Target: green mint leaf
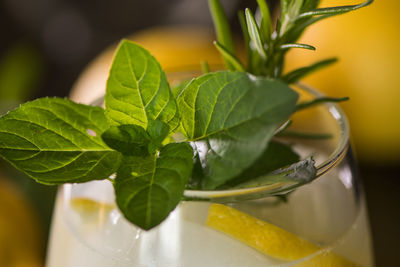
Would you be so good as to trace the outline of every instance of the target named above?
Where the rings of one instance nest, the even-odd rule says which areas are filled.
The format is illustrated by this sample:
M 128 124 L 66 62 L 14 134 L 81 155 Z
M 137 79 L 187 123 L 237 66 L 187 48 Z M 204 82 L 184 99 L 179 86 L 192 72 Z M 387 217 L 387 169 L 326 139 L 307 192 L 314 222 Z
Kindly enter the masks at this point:
M 243 72 L 219 71 L 212 73 L 203 75 L 192 80 L 180 94 L 177 100 L 179 109 L 182 113 L 182 125 L 189 140 L 195 141 L 237 126 L 250 121 L 259 119 L 267 123 L 275 123 L 279 120 L 278 125 L 286 119 L 292 112 L 298 97 L 298 94 L 285 84 L 276 80 L 255 76 Z M 287 104 L 290 107 L 282 107 Z
M 208 3 L 217 37 L 218 42 L 223 45 L 230 54 L 235 54 L 235 49 L 228 20 L 225 13 L 219 0 L 209 0 Z M 227 68 L 231 68 L 230 62 L 226 61 Z
M 169 125 L 171 132 L 179 125 L 179 119 L 175 99 L 171 91 L 165 74 L 160 65 L 156 60 L 148 51 L 136 44 L 125 40 L 123 40 L 120 44 L 115 56 L 107 83 L 106 95 L 105 97 L 106 115 L 114 125 L 127 124 L 133 124 L 141 126 L 146 129 L 149 120 L 159 120 Z
M 299 68 L 292 71 L 286 74 L 281 79 L 289 84 L 291 84 L 297 82 L 301 79 L 310 74 L 318 70 L 331 65 L 332 64 L 337 62 L 337 58 L 331 58 L 323 60 L 322 60 L 315 63 L 309 66 Z
M 120 154 L 107 147 L 99 135 L 109 127 L 103 108 L 77 104 L 67 99 L 53 98 L 42 98 L 22 105 L 17 109 L 12 111 L 0 118 L 0 155 L 16 167 L 39 182 L 46 184 L 56 184 L 82 182 L 99 179 L 105 179 L 117 170 L 120 160 Z
M 179 110 L 182 114 L 182 127 L 187 138 L 194 142 L 205 170 L 204 188 L 213 189 L 239 174 L 259 157 L 265 149 L 269 140 L 273 136 L 276 129 L 281 124 L 292 114 L 298 97 L 297 93 L 281 82 L 241 72 L 222 71 L 204 75 L 193 80 L 183 91 L 178 99 Z
M 149 151 L 150 153 L 154 153 L 157 149 L 161 147 L 163 141 L 166 139 L 169 134 L 169 126 L 161 121 L 157 120 L 150 120 L 148 124 L 147 132 L 151 138 L 151 142 L 149 146 Z
M 117 174 L 114 185 L 116 196 L 116 202 L 126 218 L 133 223 L 143 229 L 147 230 L 152 228 L 161 223 L 177 205 L 181 199 L 186 184 L 191 174 L 193 163 L 193 151 L 191 147 L 188 143 L 171 143 L 162 148 L 158 156 L 156 154 L 145 158 L 141 157 L 125 157 Z
M 293 189 L 299 186 L 312 181 L 316 178 L 317 171 L 315 167 L 315 162 L 311 157 L 293 164 L 286 168 L 283 168 L 265 175 L 258 177 L 235 186 L 233 188 L 237 189 L 242 188 L 249 188 L 263 186 L 278 183 L 282 183 L 282 186 L 285 186 L 284 191 L 287 192 L 287 190 Z
M 151 142 L 151 138 L 142 126 L 132 125 L 126 125 L 112 126 L 103 133 L 102 136 L 103 141 L 110 147 L 120 152 L 125 155 L 136 156 L 144 156 L 148 155 L 148 146 Z
M 295 163 L 300 160 L 300 156 L 288 145 L 275 141 L 271 141 L 267 148 L 259 158 L 250 167 L 245 170 L 237 177 L 227 182 L 222 188 L 228 188 L 267 174 L 271 172 L 284 167 Z
M 161 147 L 162 143 L 169 134 L 169 128 L 167 124 L 157 120 L 149 120 L 148 125 L 147 132 L 142 126 L 130 124 L 126 125 L 112 126 L 102 134 L 103 141 L 110 147 L 128 156 L 140 156 L 144 157 L 155 153 L 158 148 Z

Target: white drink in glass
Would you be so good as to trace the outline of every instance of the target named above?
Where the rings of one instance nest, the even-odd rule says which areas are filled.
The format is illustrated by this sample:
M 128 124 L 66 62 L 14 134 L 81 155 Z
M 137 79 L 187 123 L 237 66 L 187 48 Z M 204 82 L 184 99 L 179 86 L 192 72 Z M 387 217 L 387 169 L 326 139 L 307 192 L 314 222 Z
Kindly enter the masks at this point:
M 139 229 L 127 222 L 116 208 L 111 210 L 107 205 L 94 214 L 74 210 L 66 203 L 71 197 L 60 194 L 57 200 L 51 235 L 47 265 L 49 267 L 91 266 L 95 267 L 140 266 L 194 266 L 291 266 L 292 264 L 272 258 L 231 237 L 205 226 L 208 210 L 210 202 L 185 201 L 158 227 L 147 232 Z M 253 203 L 241 203 L 231 205 L 263 220 L 265 220 L 322 245 L 326 245 L 325 250 L 331 250 L 364 267 L 373 266 L 370 236 L 364 201 L 357 207 L 353 195 L 346 186 L 345 174 L 340 178 L 332 176 L 317 180 L 311 184 L 298 189 L 291 195 L 288 203 L 262 203 L 264 207 Z M 92 182 L 84 188 L 81 196 L 91 197 L 89 192 L 84 192 L 88 187 L 95 192 L 105 192 L 104 187 L 111 187 L 110 182 Z M 71 193 L 73 185 L 63 190 L 65 194 Z M 332 196 L 336 201 L 331 201 Z

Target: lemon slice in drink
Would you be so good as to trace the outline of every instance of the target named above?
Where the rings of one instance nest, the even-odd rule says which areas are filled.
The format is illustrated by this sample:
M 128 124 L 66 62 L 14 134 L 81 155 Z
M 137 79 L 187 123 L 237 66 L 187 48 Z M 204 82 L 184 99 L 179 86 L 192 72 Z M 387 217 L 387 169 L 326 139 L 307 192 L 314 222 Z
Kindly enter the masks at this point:
M 260 220 L 233 208 L 219 204 L 211 204 L 207 218 L 206 225 L 212 228 L 222 232 L 246 244 L 271 257 L 286 261 L 293 261 L 308 257 L 311 258 L 294 266 L 342 267 L 358 266 L 339 255 L 332 252 L 325 252 L 318 254 L 322 248 L 283 229 L 269 223 Z
M 71 199 L 70 204 L 72 209 L 80 215 L 82 219 L 86 222 L 95 222 L 97 223 L 103 221 L 108 217 L 111 212 L 115 207 L 115 206 L 109 203 L 101 202 L 89 198 L 80 197 Z

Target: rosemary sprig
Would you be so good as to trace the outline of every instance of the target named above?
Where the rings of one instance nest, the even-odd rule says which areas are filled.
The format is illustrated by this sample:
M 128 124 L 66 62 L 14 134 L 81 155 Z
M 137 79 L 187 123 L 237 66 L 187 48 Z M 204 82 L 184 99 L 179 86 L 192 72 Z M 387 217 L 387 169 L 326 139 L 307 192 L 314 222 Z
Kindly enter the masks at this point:
M 234 51 L 231 33 L 223 10 L 218 0 L 209 0 L 211 11 L 217 34 L 217 47 L 226 62 L 229 69 L 234 70 L 246 71 L 253 74 L 282 80 L 288 83 L 294 83 L 312 72 L 330 65 L 336 61 L 336 59 L 328 59 L 314 63 L 314 64 L 294 70 L 289 73 L 284 74 L 283 70 L 286 53 L 293 48 L 316 50 L 312 45 L 296 43 L 297 41 L 306 28 L 319 21 L 333 16 L 349 12 L 366 6 L 372 3 L 374 0 L 367 0 L 362 3 L 356 5 L 338 6 L 334 7 L 318 8 L 320 0 L 280 0 L 281 11 L 275 29 L 272 29 L 271 14 L 266 0 L 257 0 L 261 16 L 257 22 L 254 17 L 252 11 L 248 9 L 239 12 L 239 17 L 248 58 L 247 64 L 241 63 Z

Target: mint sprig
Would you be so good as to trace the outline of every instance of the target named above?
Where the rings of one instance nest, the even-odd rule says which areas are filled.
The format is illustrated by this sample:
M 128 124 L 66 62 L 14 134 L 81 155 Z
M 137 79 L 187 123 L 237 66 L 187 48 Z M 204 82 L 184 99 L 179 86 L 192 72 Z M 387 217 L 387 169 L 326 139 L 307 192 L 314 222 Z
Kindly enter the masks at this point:
M 192 174 L 194 154 L 198 155 L 203 167 L 200 189 L 213 189 L 232 179 L 255 162 L 264 151 L 276 130 L 295 110 L 298 95 L 289 87 L 281 82 L 241 72 L 221 71 L 203 75 L 186 84 L 175 100 L 165 76 L 158 63 L 145 49 L 134 43 L 124 40 L 120 44 L 111 68 L 106 90 L 105 109 L 73 103 L 67 99 L 49 98 L 41 99 L 28 103 L 0 118 L 0 154 L 20 169 L 39 181 L 48 184 L 75 182 L 83 182 L 96 179 L 105 179 L 116 172 L 116 177 L 113 181 L 118 206 L 128 220 L 144 229 L 149 229 L 160 223 L 177 205 Z M 180 143 L 168 143 L 168 137 L 178 129 L 182 130 L 185 141 Z
M 289 117 L 296 111 L 324 102 L 344 100 L 336 98 L 321 98 L 297 105 L 298 94 L 287 85 L 334 61 L 329 60 L 296 70 L 286 75 L 282 75 L 284 55 L 291 48 L 314 49 L 309 45 L 296 43 L 299 34 L 308 26 L 323 18 L 356 9 L 373 2 L 369 1 L 359 5 L 324 9 L 317 9 L 318 0 L 281 0 L 282 14 L 276 30 L 272 31 L 268 6 L 264 0 L 258 0 L 262 16 L 260 21 L 256 20 L 250 10 L 239 13 L 249 56 L 248 64 L 242 64 L 236 56 L 228 23 L 218 0 L 209 0 L 219 40 L 215 43 L 231 71 L 208 73 L 180 85 L 172 92 L 166 76 L 157 60 L 145 49 L 134 43 L 123 40 L 117 49 L 106 86 L 105 109 L 74 103 L 67 99 L 53 98 L 43 98 L 24 104 L 0 118 L 0 155 L 16 167 L 43 184 L 79 183 L 95 180 L 107 179 L 113 183 L 118 207 L 127 219 L 139 227 L 148 230 L 161 223 L 182 199 L 185 188 L 208 190 L 251 187 L 287 181 L 291 189 L 313 180 L 317 176 L 313 159 L 299 160 L 299 156 L 287 145 L 272 140 L 277 134 L 284 135 L 290 123 Z M 178 132 L 183 138 L 181 142 L 176 142 L 170 138 Z M 116 179 L 108 178 L 116 172 Z

